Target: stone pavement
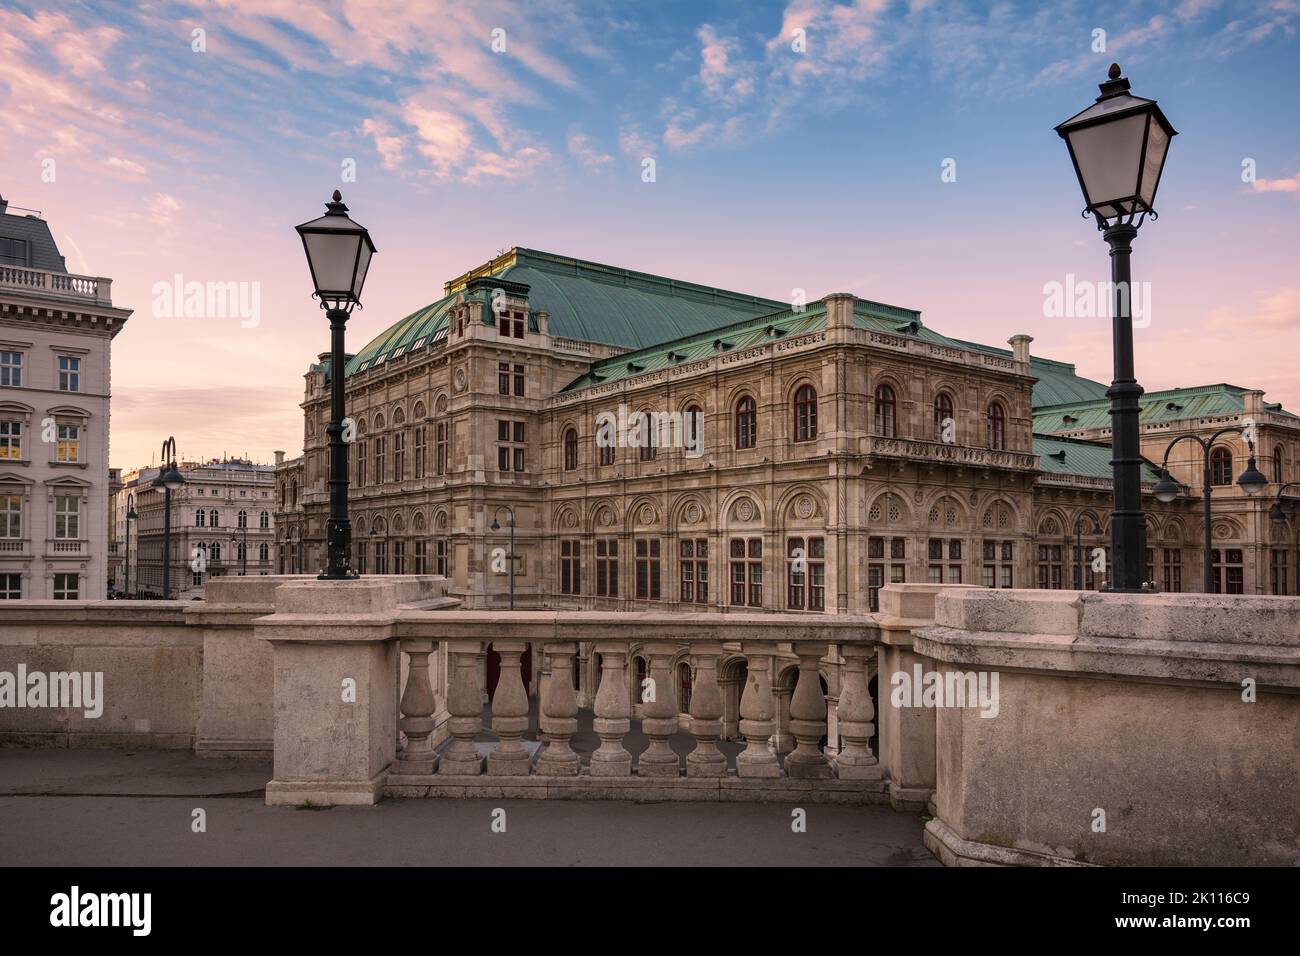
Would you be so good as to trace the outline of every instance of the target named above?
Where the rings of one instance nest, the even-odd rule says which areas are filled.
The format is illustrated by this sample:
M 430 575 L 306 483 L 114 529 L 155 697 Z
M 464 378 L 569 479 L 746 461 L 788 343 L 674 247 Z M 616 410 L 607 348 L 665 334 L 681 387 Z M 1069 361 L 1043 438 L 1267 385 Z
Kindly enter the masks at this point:
M 265 807 L 261 789 L 272 773 L 268 762 L 200 759 L 185 751 L 49 750 L 0 750 L 0 866 L 420 865 L 424 866 L 577 865 L 651 866 L 774 865 L 938 866 L 922 845 L 922 817 L 879 806 L 807 806 L 807 832 L 791 832 L 791 804 L 647 803 L 463 799 L 388 800 L 375 807 L 341 807 L 325 810 Z M 206 833 L 192 832 L 193 810 L 206 814 Z M 506 832 L 492 832 L 494 810 L 505 810 Z

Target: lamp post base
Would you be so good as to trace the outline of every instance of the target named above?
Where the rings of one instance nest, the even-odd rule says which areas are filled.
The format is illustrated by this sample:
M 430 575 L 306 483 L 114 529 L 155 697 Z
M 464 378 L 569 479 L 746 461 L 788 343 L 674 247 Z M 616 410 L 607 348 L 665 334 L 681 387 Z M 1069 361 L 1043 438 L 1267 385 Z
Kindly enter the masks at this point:
M 317 576 L 317 580 L 354 580 L 359 579 L 360 575 L 356 572 L 350 571 L 342 571 L 338 572 L 330 572 L 322 573 Z

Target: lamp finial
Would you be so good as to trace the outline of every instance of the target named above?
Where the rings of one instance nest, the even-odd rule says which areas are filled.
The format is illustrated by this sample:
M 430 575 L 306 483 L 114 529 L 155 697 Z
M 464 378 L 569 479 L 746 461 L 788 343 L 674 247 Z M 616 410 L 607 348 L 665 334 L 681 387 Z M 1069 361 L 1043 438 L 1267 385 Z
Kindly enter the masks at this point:
M 1108 76 L 1110 80 L 1115 80 L 1119 78 L 1122 72 L 1119 64 L 1114 62 L 1109 66 Z

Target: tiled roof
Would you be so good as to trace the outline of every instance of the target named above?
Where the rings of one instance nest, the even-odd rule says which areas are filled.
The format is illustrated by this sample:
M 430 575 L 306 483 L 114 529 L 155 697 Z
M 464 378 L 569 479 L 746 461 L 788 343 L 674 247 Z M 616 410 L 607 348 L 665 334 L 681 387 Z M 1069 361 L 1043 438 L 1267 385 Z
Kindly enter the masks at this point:
M 1030 361 L 1031 373 L 1038 378 L 1033 390 L 1033 402 L 1034 406 L 1090 401 L 1098 398 L 1104 398 L 1107 386 L 1101 383 L 1078 376 L 1072 364 L 1041 357 L 1031 354 Z M 1013 353 L 1009 350 L 962 340 L 956 340 L 959 346 L 990 354 L 1011 358 Z
M 63 273 L 67 272 L 64 258 L 61 254 L 46 222 L 37 216 L 16 214 L 5 212 L 0 215 L 0 238 L 16 239 L 26 242 L 30 251 L 28 268 Z
M 1106 443 L 1063 438 L 1035 433 L 1033 437 L 1033 451 L 1039 458 L 1040 471 L 1049 474 L 1074 475 L 1111 480 L 1113 474 L 1111 464 L 1111 446 Z M 1144 461 L 1141 481 L 1146 482 L 1157 482 L 1160 476 L 1153 464 Z

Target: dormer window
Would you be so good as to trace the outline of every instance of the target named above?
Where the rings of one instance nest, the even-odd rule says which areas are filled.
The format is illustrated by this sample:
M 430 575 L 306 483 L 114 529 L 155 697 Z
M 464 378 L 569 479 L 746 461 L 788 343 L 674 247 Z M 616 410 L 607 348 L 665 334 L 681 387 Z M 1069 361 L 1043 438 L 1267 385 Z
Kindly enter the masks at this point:
M 502 311 L 499 315 L 499 331 L 502 336 L 508 336 L 518 339 L 523 339 L 525 335 L 526 315 L 519 311 L 508 312 Z

